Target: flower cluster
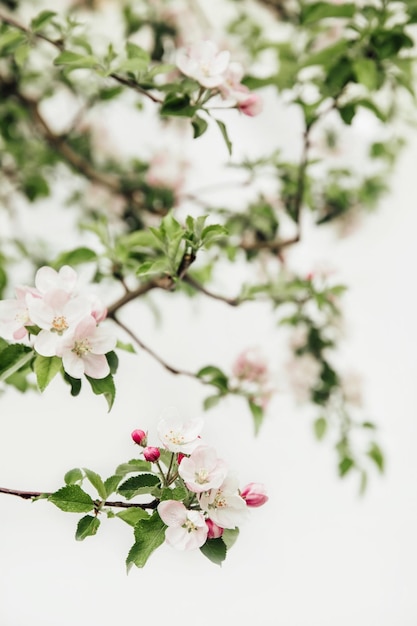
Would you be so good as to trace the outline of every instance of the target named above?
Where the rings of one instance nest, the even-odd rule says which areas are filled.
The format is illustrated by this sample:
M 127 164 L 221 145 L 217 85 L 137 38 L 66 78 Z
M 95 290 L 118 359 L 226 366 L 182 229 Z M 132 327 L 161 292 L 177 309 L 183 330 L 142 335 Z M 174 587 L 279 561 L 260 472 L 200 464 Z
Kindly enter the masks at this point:
M 204 88 L 217 91 L 221 97 L 247 116 L 257 116 L 262 110 L 262 101 L 259 95 L 250 91 L 242 82 L 244 71 L 240 63 L 230 61 L 230 52 L 226 50 L 220 50 L 215 42 L 204 39 L 178 51 L 176 61 L 177 67 L 184 75 L 194 79 Z
M 270 374 L 267 362 L 265 358 L 257 348 L 247 348 L 239 354 L 232 366 L 232 373 L 235 379 L 235 383 L 238 388 L 254 402 L 265 409 L 269 402 L 273 393 L 270 383 Z
M 37 271 L 35 278 L 35 287 L 21 286 L 15 289 L 16 298 L 0 301 L 0 336 L 13 341 L 29 341 L 37 354 L 46 357 L 61 357 L 64 371 L 74 378 L 80 378 L 84 374 L 97 379 L 105 378 L 110 372 L 106 354 L 113 350 L 116 344 L 116 338 L 111 330 L 98 326 L 106 317 L 107 311 L 101 302 L 93 295 L 80 295 L 77 289 L 78 277 L 76 271 L 69 266 L 64 266 L 58 271 L 45 265 Z
M 202 547 L 208 540 L 221 538 L 226 529 L 231 530 L 236 529 L 246 519 L 248 507 L 259 507 L 267 501 L 268 497 L 262 484 L 252 483 L 240 490 L 236 478 L 223 460 L 218 458 L 216 451 L 202 441 L 200 434 L 204 420 L 197 418 L 184 423 L 178 420 L 161 420 L 158 426 L 158 434 L 163 445 L 159 448 L 148 446 L 147 435 L 144 430 L 134 430 L 131 435 L 134 442 L 143 447 L 142 453 L 146 460 L 156 463 L 165 487 L 169 487 L 174 495 L 176 486 L 182 488 L 182 500 L 171 498 L 163 499 L 157 506 L 159 517 L 166 526 L 165 539 L 168 544 L 180 550 L 190 550 Z M 164 470 L 159 460 L 168 453 L 165 459 L 168 471 Z

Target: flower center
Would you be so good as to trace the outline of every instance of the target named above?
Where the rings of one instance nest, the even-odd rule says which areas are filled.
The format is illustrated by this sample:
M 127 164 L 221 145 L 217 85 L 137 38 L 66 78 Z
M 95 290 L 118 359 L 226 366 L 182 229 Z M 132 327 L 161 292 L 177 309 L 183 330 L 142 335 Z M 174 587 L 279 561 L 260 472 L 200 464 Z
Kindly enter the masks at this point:
M 91 352 L 91 346 L 88 340 L 89 339 L 83 339 L 79 341 L 75 341 L 72 350 L 78 357 L 82 357 L 90 352 Z
M 183 434 L 179 432 L 175 432 L 175 431 L 171 429 L 168 433 L 167 438 L 172 444 L 177 445 L 182 445 L 185 441 L 184 435 Z
M 196 530 L 197 530 L 197 526 L 188 518 L 187 519 L 183 525 L 182 527 L 186 529 L 188 533 L 190 533 Z
M 68 329 L 69 326 L 65 317 L 66 316 L 57 316 L 53 319 L 52 323 L 52 327 L 50 331 L 58 333 L 60 335 L 62 335 L 65 330 Z
M 215 497 L 215 498 L 212 504 L 212 508 L 223 508 L 227 506 L 227 502 L 226 499 L 223 495 L 222 491 L 219 490 Z
M 200 484 L 204 484 L 208 482 L 209 482 L 209 471 L 203 468 L 196 472 L 195 473 L 195 479 L 196 483 Z
M 15 321 L 19 323 L 23 326 L 29 323 L 30 319 L 27 308 L 18 312 L 15 317 Z

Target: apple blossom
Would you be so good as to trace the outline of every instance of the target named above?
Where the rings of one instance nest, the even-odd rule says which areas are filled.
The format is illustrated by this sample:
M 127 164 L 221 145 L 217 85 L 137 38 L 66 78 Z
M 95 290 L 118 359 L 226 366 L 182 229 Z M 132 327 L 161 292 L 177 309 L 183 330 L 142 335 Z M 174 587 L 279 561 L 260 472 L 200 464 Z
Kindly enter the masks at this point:
M 43 330 L 35 337 L 34 343 L 34 347 L 37 352 L 43 356 L 52 356 L 57 355 L 58 346 L 62 342 L 64 334 L 72 331 L 75 327 L 85 316 L 89 315 L 90 309 L 90 304 L 87 299 L 77 297 L 71 299 L 69 293 L 61 289 L 53 289 L 45 293 L 42 299 L 35 297 L 28 294 L 27 299 L 29 314 L 33 322 Z
M 36 272 L 35 279 L 35 285 L 41 294 L 45 294 L 52 290 L 63 290 L 69 294 L 73 294 L 77 281 L 77 274 L 74 269 L 67 265 L 64 265 L 57 271 L 51 267 L 47 266 L 43 266 Z
M 19 341 L 28 335 L 27 326 L 33 325 L 29 312 L 26 299 L 26 294 L 31 293 L 33 297 L 40 297 L 39 292 L 35 289 L 28 287 L 22 286 L 15 289 L 16 298 L 0 301 L 0 334 L 5 338 Z
M 165 539 L 168 544 L 180 550 L 191 550 L 201 547 L 206 541 L 208 533 L 208 529 L 206 522 L 202 513 L 195 510 L 188 510 L 182 502 L 171 500 L 166 500 L 159 503 L 157 508 L 160 518 L 168 527 L 165 532 Z
M 191 453 L 201 442 L 199 436 L 205 421 L 201 418 L 194 418 L 184 423 L 180 420 L 174 418 L 172 419 L 162 419 L 158 425 L 158 434 L 165 448 L 173 452 L 181 452 L 185 454 Z
M 239 494 L 237 479 L 232 475 L 228 475 L 222 484 L 218 489 L 214 489 L 204 492 L 199 495 L 199 502 L 202 509 L 212 521 L 223 528 L 228 528 L 232 529 L 238 526 L 240 522 L 246 518 L 247 512 L 247 506 L 245 501 Z
M 184 481 L 188 489 L 195 493 L 200 493 L 207 490 L 219 487 L 223 482 L 227 473 L 227 466 L 224 461 L 218 459 L 215 449 L 208 446 L 202 445 L 196 448 L 189 457 L 183 459 L 179 468 L 179 474 Z
M 264 382 L 268 375 L 268 367 L 265 359 L 258 349 L 254 348 L 249 348 L 240 353 L 232 367 L 232 371 L 233 375 L 240 379 L 242 379 L 253 382 Z
M 146 446 L 147 444 L 147 434 L 144 430 L 136 429 L 131 433 L 131 437 L 135 443 L 142 446 Z
M 264 485 L 260 483 L 255 483 L 251 482 L 242 489 L 240 493 L 241 497 L 245 500 L 247 506 L 253 507 L 257 507 L 261 506 L 267 502 L 269 498 L 266 494 L 266 490 Z
M 230 56 L 230 52 L 226 50 L 219 51 L 218 46 L 212 41 L 206 40 L 192 44 L 188 48 L 179 50 L 176 59 L 176 65 L 184 75 L 194 78 L 202 86 L 210 89 L 218 87 L 225 81 L 225 73 L 229 64 Z
M 113 333 L 106 329 L 97 326 L 96 321 L 92 316 L 86 316 L 79 322 L 74 331 L 75 332 L 58 347 L 58 356 L 62 357 L 63 366 L 65 371 L 74 378 L 80 378 L 84 374 L 94 378 L 100 379 L 105 377 L 110 373 L 110 369 L 105 354 L 113 350 L 116 344 L 116 339 Z
M 156 447 L 149 446 L 145 447 L 143 451 L 143 455 L 146 461 L 153 462 L 157 461 L 160 457 L 160 450 Z

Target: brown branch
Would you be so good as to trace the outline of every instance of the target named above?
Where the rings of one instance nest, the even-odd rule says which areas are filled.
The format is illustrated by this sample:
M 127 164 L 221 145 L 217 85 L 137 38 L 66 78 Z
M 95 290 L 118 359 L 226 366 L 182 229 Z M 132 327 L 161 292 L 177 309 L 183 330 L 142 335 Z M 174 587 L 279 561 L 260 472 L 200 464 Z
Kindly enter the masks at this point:
M 134 503 L 118 501 L 105 501 L 100 504 L 104 506 L 122 508 L 132 508 L 151 509 L 155 509 L 159 502 L 157 499 L 156 499 L 148 503 Z M 0 493 L 12 495 L 28 500 L 28 499 L 32 500 L 43 496 L 46 497 L 50 497 L 54 492 L 42 492 L 26 491 L 11 489 L 4 488 L 0 487 Z
M 196 379 L 205 384 L 205 381 L 199 378 L 195 373 L 184 370 L 179 369 L 170 365 L 150 348 L 139 339 L 135 333 L 122 322 L 113 314 L 112 317 L 116 324 L 126 332 L 137 345 L 145 351 L 164 367 L 164 368 L 172 374 L 177 375 L 182 375 L 190 377 Z
M 208 290 L 196 280 L 187 274 L 185 274 L 182 280 L 196 290 L 213 299 L 224 302 L 230 306 L 237 306 L 244 301 L 237 297 L 235 298 L 229 298 L 220 294 L 216 294 Z
M 30 37 L 42 40 L 53 46 L 62 52 L 66 50 L 62 40 L 54 40 L 46 36 L 39 32 L 33 32 L 32 30 L 9 15 L 2 10 L 0 10 L 0 21 L 29 35 Z M 114 80 L 119 83 L 136 91 L 145 96 L 155 103 L 161 104 L 163 101 L 152 94 L 142 87 L 134 80 L 125 78 L 116 73 L 112 72 L 109 76 Z

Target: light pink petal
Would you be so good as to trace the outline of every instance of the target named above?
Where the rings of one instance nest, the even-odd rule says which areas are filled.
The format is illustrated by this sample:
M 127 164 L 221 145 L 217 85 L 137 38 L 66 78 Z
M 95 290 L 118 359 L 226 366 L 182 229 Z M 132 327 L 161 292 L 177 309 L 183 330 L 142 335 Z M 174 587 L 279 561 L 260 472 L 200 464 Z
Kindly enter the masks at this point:
M 84 373 L 92 378 L 99 379 L 105 378 L 110 372 L 110 369 L 106 357 L 103 355 L 96 355 L 89 353 L 91 354 L 87 354 L 81 358 L 76 357 L 83 361 L 84 365 Z
M 93 321 L 95 326 L 96 324 L 95 320 L 90 315 L 91 306 L 89 300 L 85 298 L 80 297 L 76 297 L 69 300 L 65 305 L 63 310 L 68 321 L 69 325 L 75 325 L 79 322 L 85 317 L 89 316 Z
M 81 339 L 89 337 L 95 333 L 96 327 L 96 321 L 91 315 L 87 315 L 81 319 L 78 323 L 74 331 L 74 335 L 76 339 Z
M 74 378 L 81 378 L 84 373 L 84 361 L 73 352 L 70 350 L 63 352 L 62 359 L 64 369 L 68 374 Z
M 111 351 L 115 348 L 117 342 L 116 338 L 111 329 L 103 328 L 96 328 L 94 333 L 90 340 L 92 354 L 105 354 Z
M 56 288 L 58 280 L 58 273 L 52 268 L 48 266 L 44 266 L 39 269 L 36 274 L 35 279 L 35 284 L 37 288 L 40 292 L 44 293 L 51 289 Z
M 13 332 L 13 338 L 17 341 L 18 341 L 24 338 L 28 333 L 27 329 L 23 326 Z
M 159 516 L 160 516 L 163 522 L 169 526 L 182 526 L 185 522 L 187 518 L 187 510 L 183 503 L 178 501 L 171 500 L 161 501 L 157 508 Z
M 39 353 L 40 355 L 49 357 L 57 354 L 58 345 L 60 341 L 60 337 L 55 333 L 50 332 L 46 330 L 42 330 L 36 337 L 34 341 L 34 345 L 35 351 Z
M 212 74 L 221 74 L 225 72 L 229 63 L 230 59 L 230 53 L 227 49 L 226 51 L 219 52 L 213 60 L 211 66 L 211 70 Z

